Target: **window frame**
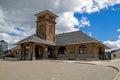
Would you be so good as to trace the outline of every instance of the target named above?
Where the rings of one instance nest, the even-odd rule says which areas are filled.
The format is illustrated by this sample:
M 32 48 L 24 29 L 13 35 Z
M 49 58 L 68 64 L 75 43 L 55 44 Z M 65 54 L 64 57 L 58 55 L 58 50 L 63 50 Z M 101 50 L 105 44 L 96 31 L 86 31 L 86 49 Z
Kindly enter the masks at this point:
M 87 54 L 87 47 L 85 45 L 81 45 L 79 48 L 79 54 Z
M 50 25 L 48 25 L 48 33 L 51 34 L 52 34 L 52 26 Z

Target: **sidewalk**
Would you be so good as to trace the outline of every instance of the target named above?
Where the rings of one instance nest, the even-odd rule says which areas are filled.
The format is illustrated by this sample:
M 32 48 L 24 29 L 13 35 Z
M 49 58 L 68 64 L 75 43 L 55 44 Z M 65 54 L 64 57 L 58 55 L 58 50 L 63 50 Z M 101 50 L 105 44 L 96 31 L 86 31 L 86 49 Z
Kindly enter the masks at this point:
M 109 66 L 113 68 L 116 68 L 118 71 L 118 73 L 114 79 L 115 80 L 120 80 L 120 59 L 116 59 L 112 60 L 108 60 L 102 61 L 97 61 L 85 62 L 88 63 L 99 65 L 102 65 Z
M 98 65 L 103 65 L 111 67 L 119 71 L 118 72 L 118 73 L 113 80 L 120 80 L 120 59 L 115 59 L 111 60 L 107 60 L 95 61 L 63 61 L 66 62 L 70 63 L 68 62 L 73 63 L 81 63 L 85 64 Z

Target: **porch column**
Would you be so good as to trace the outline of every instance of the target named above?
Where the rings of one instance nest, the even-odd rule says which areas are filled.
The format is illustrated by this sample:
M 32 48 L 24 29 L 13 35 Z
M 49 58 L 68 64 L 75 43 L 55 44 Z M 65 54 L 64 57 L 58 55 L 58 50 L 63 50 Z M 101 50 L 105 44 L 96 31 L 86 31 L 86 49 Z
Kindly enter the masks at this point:
M 43 58 L 46 59 L 48 58 L 48 47 L 44 47 L 43 51 L 44 49 Z
M 33 50 L 32 46 L 33 48 L 32 43 L 33 45 L 32 41 L 30 44 L 30 60 L 34 59 L 32 58 L 33 54 Z
M 35 54 L 35 46 L 36 45 L 32 44 L 32 60 L 35 60 L 36 59 Z
M 58 54 L 58 48 L 54 48 L 53 54 L 55 59 L 57 58 Z
M 20 47 L 21 51 L 20 49 L 20 60 L 23 60 L 23 44 L 21 44 Z

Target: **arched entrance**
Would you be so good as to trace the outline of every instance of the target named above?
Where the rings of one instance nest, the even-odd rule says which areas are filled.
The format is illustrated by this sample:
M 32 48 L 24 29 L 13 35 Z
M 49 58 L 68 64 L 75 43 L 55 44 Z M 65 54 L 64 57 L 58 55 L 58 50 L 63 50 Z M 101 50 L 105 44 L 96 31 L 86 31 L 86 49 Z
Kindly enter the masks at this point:
M 58 50 L 58 55 L 62 54 L 66 54 L 65 53 L 66 48 L 64 47 L 60 47 Z
M 28 59 L 30 56 L 30 47 L 31 46 L 28 45 L 24 46 L 24 47 L 23 60 L 24 60 Z
M 35 48 L 35 58 L 38 59 L 42 59 L 43 55 L 43 47 L 38 45 L 36 45 Z
M 53 58 L 53 52 L 52 48 L 49 47 L 48 50 L 48 58 Z
M 102 52 L 102 48 L 100 46 L 99 48 L 99 58 L 100 60 L 104 60 L 104 52 Z

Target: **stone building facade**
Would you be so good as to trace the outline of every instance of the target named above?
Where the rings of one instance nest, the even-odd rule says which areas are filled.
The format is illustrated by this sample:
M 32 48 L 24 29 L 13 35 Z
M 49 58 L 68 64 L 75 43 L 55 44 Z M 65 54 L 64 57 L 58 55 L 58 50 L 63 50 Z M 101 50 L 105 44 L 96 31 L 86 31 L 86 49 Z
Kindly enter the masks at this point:
M 16 43 L 20 48 L 19 51 L 19 58 L 22 60 L 43 59 L 75 59 L 79 60 L 84 59 L 104 59 L 104 53 L 106 48 L 109 48 L 103 44 L 95 39 L 94 39 L 83 32 L 81 31 L 76 31 L 67 33 L 59 34 L 55 34 L 56 21 L 57 15 L 47 10 L 44 11 L 34 15 L 37 17 L 36 26 L 36 34 L 34 34 Z

